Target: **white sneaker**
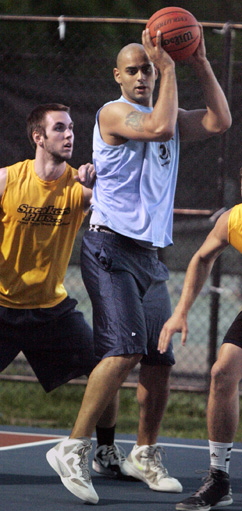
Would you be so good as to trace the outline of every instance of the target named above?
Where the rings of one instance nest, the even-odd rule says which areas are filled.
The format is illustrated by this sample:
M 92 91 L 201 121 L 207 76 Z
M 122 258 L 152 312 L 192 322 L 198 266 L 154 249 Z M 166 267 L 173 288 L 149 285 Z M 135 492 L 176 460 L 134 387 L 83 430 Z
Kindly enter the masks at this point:
M 101 445 L 96 448 L 93 461 L 92 463 L 92 467 L 97 473 L 105 475 L 110 477 L 121 478 L 123 477 L 122 470 L 122 466 L 126 458 L 125 452 L 121 447 L 114 443 L 114 444 L 110 446 L 106 445 Z
M 59 475 L 64 486 L 72 493 L 79 498 L 86 502 L 92 503 L 94 504 L 98 502 L 99 498 L 92 484 L 88 463 L 88 453 L 90 452 L 92 445 L 90 440 L 86 438 L 82 439 L 72 439 L 68 438 L 58 444 L 47 452 L 46 457 L 49 464 Z
M 167 469 L 163 465 L 161 460 L 160 447 L 156 445 L 145 445 L 141 446 L 135 445 L 122 466 L 122 472 L 130 476 L 134 477 L 147 483 L 150 488 L 157 491 L 170 492 L 178 493 L 182 492 L 182 486 L 178 480 L 169 476 Z

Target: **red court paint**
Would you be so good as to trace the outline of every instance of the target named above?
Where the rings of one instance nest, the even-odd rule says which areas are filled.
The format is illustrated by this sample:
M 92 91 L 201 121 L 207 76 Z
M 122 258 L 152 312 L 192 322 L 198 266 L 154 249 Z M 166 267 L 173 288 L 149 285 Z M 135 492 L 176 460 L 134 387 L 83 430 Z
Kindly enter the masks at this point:
M 21 444 L 26 444 L 36 442 L 40 442 L 48 440 L 62 438 L 62 436 L 56 435 L 49 435 L 45 434 L 41 435 L 40 434 L 18 433 L 14 432 L 0 431 L 0 448 L 3 447 Z

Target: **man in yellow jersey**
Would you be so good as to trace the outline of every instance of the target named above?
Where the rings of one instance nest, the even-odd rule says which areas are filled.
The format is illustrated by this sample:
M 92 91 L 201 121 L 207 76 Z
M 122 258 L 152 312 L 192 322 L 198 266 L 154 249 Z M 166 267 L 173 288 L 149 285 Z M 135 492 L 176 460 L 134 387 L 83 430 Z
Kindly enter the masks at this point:
M 21 350 L 24 354 L 46 392 L 50 391 L 73 378 L 90 373 L 96 364 L 93 345 L 92 330 L 85 320 L 82 313 L 76 309 L 77 301 L 69 297 L 63 283 L 75 238 L 89 207 L 95 175 L 94 166 L 88 163 L 75 170 L 67 162 L 72 156 L 74 139 L 73 124 L 68 106 L 57 104 L 39 105 L 31 112 L 27 120 L 27 130 L 30 141 L 35 148 L 35 159 L 25 161 L 0 169 L 0 194 L 1 198 L 0 221 L 0 234 L 1 242 L 0 267 L 0 372 L 9 365 Z M 114 442 L 114 427 L 116 419 L 116 400 L 106 410 L 98 425 L 97 432 L 98 441 L 109 446 L 109 460 L 117 469 L 123 455 Z M 67 439 L 67 447 L 73 444 L 73 439 Z
M 235 319 L 224 337 L 222 345 L 219 351 L 218 358 L 212 368 L 210 389 L 207 412 L 207 421 L 209 437 L 210 459 L 210 470 L 205 482 L 196 493 L 176 505 L 176 511 L 208 511 L 217 504 L 223 507 L 233 503 L 229 475 L 230 456 L 233 444 L 233 439 L 236 432 L 239 420 L 239 399 L 238 386 L 242 376 L 242 312 L 240 312 Z M 202 288 L 212 269 L 214 263 L 217 258 L 229 244 L 242 253 L 242 204 L 239 204 L 222 214 L 200 248 L 191 259 L 186 274 L 182 292 L 180 299 L 171 318 L 165 323 L 160 334 L 159 343 L 159 352 L 166 353 L 172 335 L 177 332 L 181 332 L 181 344 L 185 346 L 188 332 L 187 319 L 188 312 Z M 242 168 L 240 168 L 240 177 L 242 186 Z

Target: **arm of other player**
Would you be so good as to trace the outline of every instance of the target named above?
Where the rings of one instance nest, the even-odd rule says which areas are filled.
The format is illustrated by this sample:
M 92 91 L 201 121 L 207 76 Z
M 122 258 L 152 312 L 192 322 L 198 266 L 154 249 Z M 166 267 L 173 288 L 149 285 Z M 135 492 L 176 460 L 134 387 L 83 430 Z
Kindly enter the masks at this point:
M 190 309 L 195 300 L 202 288 L 212 269 L 214 263 L 217 258 L 228 245 L 228 221 L 231 209 L 220 216 L 212 230 L 207 237 L 204 243 L 191 259 L 185 277 L 182 293 L 179 301 L 172 316 L 164 325 L 159 336 L 158 349 L 163 354 L 167 349 L 173 334 L 177 332 L 181 332 L 181 344 L 185 345 L 188 331 L 187 320 L 187 316 Z
M 85 212 L 89 209 L 91 201 L 92 195 L 92 189 L 94 185 L 96 178 L 96 173 L 94 165 L 90 163 L 89 163 L 82 165 L 78 168 L 78 172 L 76 176 L 75 175 L 75 180 L 79 182 L 83 186 L 84 206 L 84 210 Z
M 4 192 L 6 186 L 7 178 L 7 168 L 0 168 L 0 198 L 1 198 Z

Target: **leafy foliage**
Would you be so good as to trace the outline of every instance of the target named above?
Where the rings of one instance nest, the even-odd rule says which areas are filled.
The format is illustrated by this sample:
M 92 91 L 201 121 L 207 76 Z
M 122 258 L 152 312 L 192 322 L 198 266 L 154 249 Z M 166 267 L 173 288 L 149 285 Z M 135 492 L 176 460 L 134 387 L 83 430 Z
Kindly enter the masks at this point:
M 63 428 L 71 430 L 80 407 L 85 388 L 83 385 L 65 385 L 46 395 L 39 383 L 1 382 L 0 391 L 1 412 L 0 417 L 0 424 L 19 425 L 23 426 Z M 182 438 L 190 438 L 207 439 L 206 410 L 207 396 L 204 394 L 172 391 L 159 433 L 162 436 Z M 117 433 L 136 434 L 138 425 L 138 407 L 135 389 L 122 388 L 120 392 L 120 406 L 117 424 Z M 234 441 L 241 441 L 242 425 L 241 423 Z

